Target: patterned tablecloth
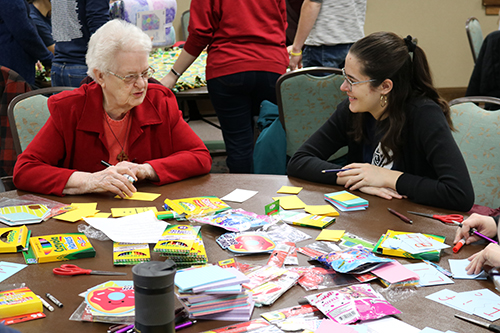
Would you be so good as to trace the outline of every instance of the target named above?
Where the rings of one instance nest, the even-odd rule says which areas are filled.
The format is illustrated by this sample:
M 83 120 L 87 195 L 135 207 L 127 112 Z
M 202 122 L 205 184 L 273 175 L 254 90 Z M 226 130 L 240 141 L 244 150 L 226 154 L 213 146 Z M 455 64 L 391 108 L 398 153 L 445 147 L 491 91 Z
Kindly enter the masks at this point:
M 207 54 L 204 50 L 188 69 L 183 74 L 172 91 L 177 92 L 189 89 L 206 86 L 205 70 Z M 166 75 L 176 60 L 182 50 L 179 48 L 172 48 L 167 50 L 159 49 L 155 50 L 150 56 L 149 61 L 150 65 L 155 71 L 154 78 L 160 80 Z

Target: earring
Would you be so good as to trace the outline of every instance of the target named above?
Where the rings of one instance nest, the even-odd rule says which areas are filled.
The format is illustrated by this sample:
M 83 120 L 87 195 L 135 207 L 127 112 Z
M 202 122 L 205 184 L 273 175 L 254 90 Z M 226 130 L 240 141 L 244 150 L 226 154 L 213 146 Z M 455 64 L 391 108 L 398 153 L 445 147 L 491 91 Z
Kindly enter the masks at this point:
M 386 106 L 388 101 L 388 99 L 387 95 L 381 95 L 380 98 L 380 105 L 382 108 Z

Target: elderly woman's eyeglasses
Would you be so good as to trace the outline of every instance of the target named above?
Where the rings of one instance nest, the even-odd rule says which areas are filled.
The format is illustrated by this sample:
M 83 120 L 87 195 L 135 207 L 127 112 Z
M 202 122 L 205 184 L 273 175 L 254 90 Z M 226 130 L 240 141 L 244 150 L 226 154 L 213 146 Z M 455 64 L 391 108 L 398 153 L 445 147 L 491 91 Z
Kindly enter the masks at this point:
M 342 68 L 342 74 L 344 79 L 348 84 L 349 91 L 352 91 L 352 87 L 355 85 L 361 84 L 364 83 L 376 81 L 377 80 L 373 79 L 362 81 L 353 82 L 346 74 L 345 72 L 345 68 Z
M 152 77 L 155 72 L 154 68 L 148 67 L 149 68 L 140 74 L 132 74 L 124 76 L 121 76 L 112 72 L 108 70 L 107 72 L 122 80 L 123 81 L 127 84 L 131 84 L 136 82 L 139 78 L 146 79 L 146 80 Z

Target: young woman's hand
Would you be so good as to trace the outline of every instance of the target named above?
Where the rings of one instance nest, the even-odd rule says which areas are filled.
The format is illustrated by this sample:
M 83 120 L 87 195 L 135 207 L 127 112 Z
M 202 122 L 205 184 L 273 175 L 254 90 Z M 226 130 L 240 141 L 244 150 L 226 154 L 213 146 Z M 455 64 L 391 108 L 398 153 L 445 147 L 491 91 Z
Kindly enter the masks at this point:
M 500 246 L 497 244 L 490 243 L 486 248 L 479 252 L 469 257 L 468 260 L 471 261 L 469 265 L 466 268 L 468 274 L 479 274 L 485 265 L 493 267 L 500 267 Z
M 474 213 L 462 223 L 462 228 L 457 228 L 456 235 L 454 240 L 454 244 L 458 243 L 462 238 L 466 238 L 466 244 L 470 244 L 482 238 L 473 234 L 469 232 L 471 228 L 476 228 L 478 232 L 483 234 L 488 237 L 494 237 L 497 233 L 497 226 L 493 217 L 487 216 L 482 215 Z
M 349 170 L 338 172 L 337 175 L 338 179 L 337 183 L 339 184 L 343 183 L 345 187 L 351 190 L 355 190 L 367 186 L 372 187 L 396 189 L 396 181 L 403 172 L 388 169 L 365 163 L 353 163 L 345 166 L 344 168 Z
M 370 186 L 365 186 L 358 189 L 360 190 L 360 191 L 367 194 L 378 196 L 385 199 L 390 200 L 394 198 L 397 199 L 401 199 L 405 197 L 401 195 L 394 190 L 389 188 L 378 187 Z

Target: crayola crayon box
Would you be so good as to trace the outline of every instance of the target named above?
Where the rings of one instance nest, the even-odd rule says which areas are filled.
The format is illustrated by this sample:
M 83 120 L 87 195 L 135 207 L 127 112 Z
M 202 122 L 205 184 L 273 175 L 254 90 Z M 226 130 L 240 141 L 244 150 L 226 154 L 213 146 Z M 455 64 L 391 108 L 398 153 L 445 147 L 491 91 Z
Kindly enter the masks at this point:
M 24 226 L 18 227 L 0 228 L 0 253 L 12 253 L 19 252 L 25 249 L 28 244 L 29 238 L 31 232 Z
M 19 288 L 0 292 L 0 317 L 1 319 L 14 316 L 33 313 L 38 312 L 43 312 L 42 301 L 28 288 Z
M 23 253 L 27 264 L 61 261 L 91 257 L 95 257 L 95 251 L 87 237 L 82 233 L 67 233 L 63 234 L 59 234 L 31 237 L 29 242 L 30 246 L 29 250 Z

